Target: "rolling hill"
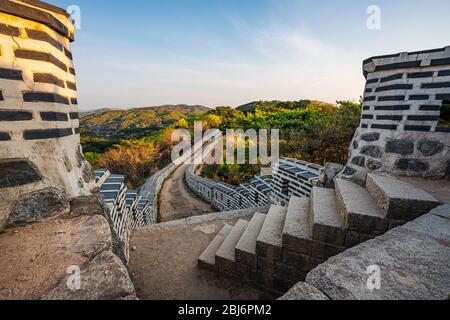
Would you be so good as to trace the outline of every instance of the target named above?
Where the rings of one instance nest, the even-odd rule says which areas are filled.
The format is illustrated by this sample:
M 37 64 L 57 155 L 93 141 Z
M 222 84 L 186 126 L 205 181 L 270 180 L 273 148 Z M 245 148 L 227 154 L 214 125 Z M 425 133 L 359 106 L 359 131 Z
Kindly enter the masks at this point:
M 124 139 L 139 138 L 153 134 L 183 118 L 204 114 L 212 109 L 198 105 L 191 106 L 185 105 L 165 105 L 163 106 L 121 110 L 113 109 L 103 109 L 80 114 L 80 127 L 83 137 L 114 139 Z

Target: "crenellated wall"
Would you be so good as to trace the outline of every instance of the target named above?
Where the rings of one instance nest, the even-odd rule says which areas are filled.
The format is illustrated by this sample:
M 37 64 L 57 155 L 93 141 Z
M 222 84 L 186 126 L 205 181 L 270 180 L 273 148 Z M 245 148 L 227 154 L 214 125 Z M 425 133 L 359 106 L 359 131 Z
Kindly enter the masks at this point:
M 60 190 L 69 198 L 89 194 L 94 185 L 92 170 L 83 155 L 80 144 L 76 79 L 70 46 L 74 38 L 74 28 L 65 11 L 39 1 L 31 0 L 10 1 L 0 0 L 0 191 L 0 202 L 3 206 L 0 210 L 0 230 L 4 224 L 15 201 L 33 192 L 51 187 Z
M 430 177 L 434 178 L 448 176 L 450 171 L 450 127 L 439 122 L 440 114 L 444 111 L 442 107 L 445 102 L 450 100 L 450 46 L 444 48 L 417 52 L 403 53 L 370 58 L 363 63 L 364 74 L 367 80 L 364 97 L 362 120 L 350 147 L 350 160 L 343 174 L 359 182 L 364 183 L 368 172 L 384 172 L 395 175 L 407 176 Z

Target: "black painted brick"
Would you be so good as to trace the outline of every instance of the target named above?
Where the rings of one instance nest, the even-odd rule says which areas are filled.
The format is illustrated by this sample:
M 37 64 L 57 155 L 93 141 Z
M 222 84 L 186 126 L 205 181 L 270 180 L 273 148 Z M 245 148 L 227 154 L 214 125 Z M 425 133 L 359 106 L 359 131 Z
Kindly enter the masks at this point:
M 41 112 L 40 114 L 42 121 L 68 121 L 68 116 L 66 113 L 52 112 Z
M 35 140 L 50 139 L 63 137 L 68 136 L 73 134 L 72 128 L 67 128 L 65 129 L 57 129 L 35 130 L 28 130 L 23 133 L 24 139 L 27 140 Z
M 4 100 L 3 93 L 0 89 L 0 101 L 3 101 Z
M 62 62 L 49 53 L 42 52 L 30 50 L 21 49 L 17 49 L 13 52 L 15 52 L 15 56 L 18 58 L 34 60 L 48 62 L 67 72 L 67 66 Z
M 431 60 L 431 66 L 449 65 L 450 65 L 450 58 L 443 58 L 441 59 L 435 59 Z
M 376 100 L 376 96 L 368 96 L 370 97 L 366 97 L 365 96 L 364 101 L 375 101 Z
M 405 125 L 405 128 L 403 128 L 407 131 L 415 131 L 426 132 L 431 130 L 431 126 L 421 126 L 409 125 Z
M 366 90 L 365 88 L 365 93 L 372 93 L 373 91 L 373 89 L 371 88 L 367 88 Z
M 77 128 L 72 129 L 74 130 L 74 133 L 75 135 L 80 134 L 80 128 L 79 127 Z
M 71 67 L 70 66 L 69 71 L 72 75 L 76 75 L 75 69 Z
M 56 85 L 62 88 L 65 88 L 65 84 L 64 81 L 51 74 L 47 73 L 36 73 L 32 76 L 34 76 L 34 81 L 40 83 L 47 83 Z
M 422 88 L 425 89 L 445 88 L 450 88 L 450 82 L 437 82 L 433 83 L 426 83 L 422 84 Z
M 34 167 L 28 161 L 20 160 L 2 160 L 0 163 L 0 189 L 14 187 L 34 183 L 39 181 L 42 179 L 40 175 Z
M 68 49 L 64 48 L 64 52 L 67 57 L 71 60 L 73 59 L 73 55 L 72 54 Z
M 375 71 L 384 71 L 398 69 L 411 68 L 416 67 L 420 67 L 421 65 L 421 61 L 411 61 L 407 62 L 402 62 L 390 64 L 383 65 L 377 66 L 376 67 Z
M 75 91 L 77 90 L 76 83 L 68 81 L 66 81 L 67 87 L 68 88 Z
M 408 74 L 408 77 L 413 79 L 418 78 L 426 78 L 433 77 L 434 72 L 415 72 L 417 73 L 412 73 Z
M 71 98 L 70 100 L 72 105 L 78 105 L 78 101 L 77 98 Z
M 20 32 L 19 28 L 4 24 L 0 23 L 0 34 L 8 35 L 9 36 L 13 36 L 17 37 L 20 36 Z
M 368 127 L 368 124 L 362 124 L 361 127 L 365 129 L 369 128 Z
M 393 85 L 385 86 L 377 88 L 376 91 L 377 92 L 382 92 L 396 90 L 410 90 L 414 87 L 413 86 L 412 84 L 395 84 Z
M 79 115 L 78 112 L 72 112 L 68 115 L 70 115 L 70 119 L 79 119 Z
M 423 54 L 436 53 L 445 51 L 446 48 L 444 47 L 442 48 L 432 49 L 417 51 L 409 52 L 408 55 L 416 55 Z
M 380 97 L 379 96 L 378 101 L 402 101 L 406 98 L 404 97 L 406 96 L 400 95 L 396 96 L 388 96 Z
M 21 70 L 17 70 L 2 68 L 0 68 L 0 78 L 10 80 L 23 80 L 22 73 L 22 71 Z
M 429 99 L 429 95 L 410 95 L 408 98 L 408 100 L 418 101 L 419 99 L 419 101 L 423 100 L 427 100 Z
M 450 127 L 437 127 L 435 131 L 438 132 L 442 132 L 446 133 L 450 132 Z
M 377 120 L 382 120 L 397 121 L 401 121 L 403 118 L 403 116 L 395 115 L 378 115 L 377 118 Z
M 10 141 L 11 139 L 10 135 L 9 134 L 4 132 L 0 132 L 0 141 Z
M 439 120 L 439 116 L 427 115 L 410 115 L 409 117 L 408 115 L 408 120 L 415 121 L 437 121 Z
M 31 112 L 21 111 L 13 111 L 7 110 L 9 111 L 0 111 L 0 121 L 25 121 L 32 120 L 33 116 Z
M 381 78 L 380 83 L 388 82 L 389 81 L 398 80 L 403 78 L 403 74 L 396 74 L 394 75 L 393 75 Z
M 450 94 L 439 94 L 437 95 L 436 96 L 436 100 L 450 100 Z
M 362 119 L 369 119 L 369 120 L 374 118 L 374 116 L 370 114 L 364 114 L 363 116 L 362 114 Z
M 438 76 L 450 76 L 450 70 L 442 70 L 444 71 L 440 71 L 438 74 Z
M 371 127 L 372 129 L 376 129 L 391 130 L 397 130 L 397 125 L 388 125 L 376 124 L 372 124 Z
M 374 79 L 367 80 L 366 84 L 374 84 L 379 82 L 379 79 L 378 78 L 374 78 Z
M 371 108 L 371 106 L 364 106 L 363 109 L 363 111 L 369 111 Z
M 423 105 L 419 107 L 419 110 L 422 111 L 439 111 L 441 108 L 441 106 L 437 105 Z
M 61 51 L 63 50 L 63 45 L 58 41 L 45 32 L 36 30 L 28 29 L 26 29 L 27 34 L 30 39 L 32 39 L 46 42 L 50 44 L 54 47 Z
M 387 55 L 375 56 L 367 59 L 363 61 L 363 63 L 364 65 L 368 63 L 373 61 L 375 59 L 383 59 L 397 57 L 400 55 L 398 54 L 389 54 Z
M 67 98 L 60 95 L 54 93 L 40 92 L 24 92 L 23 94 L 23 98 L 25 102 L 47 102 L 56 103 L 69 104 L 69 100 Z
M 410 105 L 395 105 L 393 106 L 376 106 L 375 109 L 377 111 L 406 111 L 410 109 Z

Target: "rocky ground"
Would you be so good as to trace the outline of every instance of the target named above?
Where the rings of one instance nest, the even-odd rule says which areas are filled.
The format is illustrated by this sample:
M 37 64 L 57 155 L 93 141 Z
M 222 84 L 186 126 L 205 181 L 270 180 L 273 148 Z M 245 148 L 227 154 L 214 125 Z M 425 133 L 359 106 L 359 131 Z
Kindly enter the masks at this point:
M 127 271 L 121 260 L 112 253 L 112 238 L 108 221 L 102 216 L 103 210 L 96 196 L 76 199 L 71 204 L 70 209 L 62 207 L 60 213 L 51 218 L 24 225 L 6 229 L 0 236 L 0 300 L 25 300 L 48 299 L 52 300 L 67 299 L 88 299 L 92 300 L 107 299 L 118 299 L 130 297 L 135 297 L 135 292 Z M 68 289 L 67 282 L 69 276 L 68 271 L 73 266 L 81 268 L 81 289 L 73 291 Z
M 165 183 L 161 192 L 160 199 L 160 221 L 163 222 L 171 221 L 204 214 L 216 212 L 212 206 L 197 197 L 189 190 L 184 181 L 184 176 L 187 166 L 180 166 L 174 173 Z

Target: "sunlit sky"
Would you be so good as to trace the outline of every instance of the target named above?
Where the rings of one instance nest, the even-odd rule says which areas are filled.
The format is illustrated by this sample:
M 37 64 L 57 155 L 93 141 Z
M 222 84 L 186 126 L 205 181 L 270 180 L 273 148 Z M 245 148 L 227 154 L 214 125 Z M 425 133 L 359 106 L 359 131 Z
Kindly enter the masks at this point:
M 132 0 L 126 1 L 86 0 L 48 0 L 53 4 L 65 8 L 74 4 L 81 8 L 81 29 L 77 31 L 76 40 L 72 48 L 78 79 L 79 103 L 82 111 L 106 107 L 125 108 L 175 104 L 199 104 L 211 107 L 222 105 L 238 106 L 254 100 L 286 100 L 315 99 L 330 102 L 343 99 L 357 100 L 363 91 L 362 60 L 374 55 L 450 46 L 450 0 L 371 0 L 309 0 Z M 381 8 L 381 30 L 367 29 L 367 7 L 374 4 Z

